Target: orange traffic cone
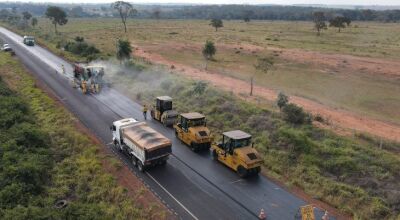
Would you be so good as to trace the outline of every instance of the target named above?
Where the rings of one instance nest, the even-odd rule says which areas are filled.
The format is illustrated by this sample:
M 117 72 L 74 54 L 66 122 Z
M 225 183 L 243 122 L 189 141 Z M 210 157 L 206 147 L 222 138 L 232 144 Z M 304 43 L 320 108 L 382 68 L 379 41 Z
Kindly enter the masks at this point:
M 264 209 L 261 209 L 259 216 L 258 216 L 260 220 L 266 220 L 266 215 L 264 211 Z
M 324 215 L 322 216 L 322 220 L 329 220 L 328 211 L 325 211 Z

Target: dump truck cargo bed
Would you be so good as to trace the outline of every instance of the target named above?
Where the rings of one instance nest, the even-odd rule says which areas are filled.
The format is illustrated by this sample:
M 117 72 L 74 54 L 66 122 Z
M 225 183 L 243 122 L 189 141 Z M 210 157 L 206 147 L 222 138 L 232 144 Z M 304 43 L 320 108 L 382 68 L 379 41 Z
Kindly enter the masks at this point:
M 161 148 L 168 146 L 171 146 L 171 141 L 167 138 L 147 125 L 145 122 L 138 122 L 140 123 L 136 123 L 131 126 L 120 129 L 124 139 L 127 139 L 138 147 L 139 147 L 149 152 Z

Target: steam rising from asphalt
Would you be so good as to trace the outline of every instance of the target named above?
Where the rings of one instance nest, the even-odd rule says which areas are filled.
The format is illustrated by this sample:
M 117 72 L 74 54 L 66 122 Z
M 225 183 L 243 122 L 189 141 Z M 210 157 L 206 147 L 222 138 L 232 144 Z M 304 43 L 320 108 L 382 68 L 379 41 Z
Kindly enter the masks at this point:
M 150 89 L 159 88 L 162 83 L 167 81 L 172 82 L 172 78 L 170 77 L 169 72 L 164 69 L 160 67 L 153 67 L 143 70 L 139 70 L 132 66 L 128 66 L 123 64 L 119 64 L 119 62 L 115 61 L 93 61 L 89 65 L 103 66 L 105 71 L 104 80 L 108 83 L 114 85 L 120 85 L 124 84 L 128 87 L 132 85 L 126 85 L 126 83 L 133 79 L 135 82 L 139 82 L 145 84 L 140 87 L 144 86 Z

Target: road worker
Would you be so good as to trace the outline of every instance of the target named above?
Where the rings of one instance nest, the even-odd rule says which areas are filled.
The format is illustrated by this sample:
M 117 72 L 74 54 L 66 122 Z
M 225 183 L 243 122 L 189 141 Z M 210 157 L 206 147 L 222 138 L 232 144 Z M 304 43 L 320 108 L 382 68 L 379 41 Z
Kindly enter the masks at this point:
M 145 120 L 147 120 L 147 113 L 148 109 L 146 105 L 144 103 L 143 108 L 143 115 Z
M 322 216 L 322 220 L 329 220 L 328 211 L 325 211 L 324 215 Z
M 100 87 L 98 83 L 95 83 L 95 89 L 96 93 L 99 93 L 100 89 Z
M 87 84 L 86 80 L 83 80 L 82 83 L 81 87 L 83 95 L 84 94 L 88 93 L 87 92 Z

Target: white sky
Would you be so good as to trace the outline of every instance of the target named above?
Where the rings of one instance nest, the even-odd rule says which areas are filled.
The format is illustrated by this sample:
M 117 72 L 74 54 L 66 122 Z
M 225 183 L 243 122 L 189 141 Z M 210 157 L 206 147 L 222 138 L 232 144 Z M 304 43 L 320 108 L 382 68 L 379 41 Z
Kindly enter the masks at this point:
M 356 5 L 400 5 L 400 0 L 346 0 L 146 0 L 124 0 L 134 3 L 187 3 L 210 4 L 323 4 Z M 22 2 L 45 2 L 80 3 L 109 3 L 114 1 L 112 0 L 10 0 L 8 1 L 15 2 L 15 1 Z M 5 2 L 6 0 L 0 0 L 0 2 Z

